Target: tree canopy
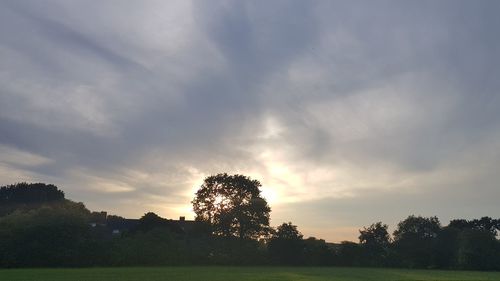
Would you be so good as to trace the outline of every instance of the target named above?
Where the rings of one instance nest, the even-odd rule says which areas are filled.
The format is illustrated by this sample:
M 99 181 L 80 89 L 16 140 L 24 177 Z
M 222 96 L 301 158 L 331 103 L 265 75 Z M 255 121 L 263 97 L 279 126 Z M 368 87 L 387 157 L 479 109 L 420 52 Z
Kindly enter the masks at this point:
M 296 225 L 294 225 L 290 222 L 286 223 L 284 223 L 277 227 L 277 229 L 273 235 L 273 239 L 294 240 L 300 240 L 304 237 L 303 236 L 298 229 Z
M 359 239 L 361 244 L 372 246 L 381 247 L 386 247 L 390 242 L 390 237 L 388 231 L 388 227 L 386 224 L 382 224 L 382 222 L 378 222 L 371 225 L 367 228 L 365 227 L 361 230 L 359 230 L 360 234 Z
M 284 223 L 277 227 L 270 240 L 268 246 L 270 254 L 277 264 L 278 263 L 292 265 L 297 265 L 303 263 L 304 250 L 304 246 L 303 235 L 299 231 L 296 225 L 294 225 L 290 222 Z
M 214 234 L 227 237 L 256 238 L 267 234 L 269 230 L 269 216 L 271 210 L 266 201 L 261 195 L 260 187 L 261 183 L 243 175 L 229 175 L 225 173 L 207 177 L 197 192 L 193 201 L 193 208 L 196 215 L 196 220 L 210 224 Z
M 439 231 L 441 226 L 438 218 L 434 216 L 429 218 L 418 216 L 413 216 L 413 215 L 398 223 L 397 229 L 394 232 L 394 237 L 395 241 L 399 241 L 412 238 L 421 239 L 435 238 Z
M 397 229 L 394 232 L 394 239 L 395 245 L 402 259 L 411 267 L 427 267 L 432 263 L 434 242 L 441 230 L 441 226 L 438 217 L 429 217 L 413 216 L 413 215 L 398 223 Z
M 500 219 L 493 219 L 490 217 L 481 217 L 483 218 L 470 220 L 460 219 L 451 220 L 449 226 L 461 230 L 470 229 L 489 232 L 495 236 L 499 230 L 500 232 Z
M 3 199 L 0 203 L 0 268 L 11 267 L 140 266 L 181 265 L 266 265 L 351 266 L 459 269 L 478 270 L 500 270 L 500 241 L 497 235 L 500 220 L 488 217 L 476 219 L 457 219 L 442 227 L 437 217 L 410 216 L 400 222 L 394 232 L 394 239 L 390 239 L 387 225 L 377 222 L 359 230 L 359 243 L 352 242 L 330 243 L 313 237 L 305 238 L 294 224 L 288 222 L 273 228 L 269 227 L 269 207 L 260 192 L 260 183 L 242 175 L 220 174 L 206 178 L 193 202 L 197 215 L 197 221 L 168 219 L 151 212 L 146 213 L 139 219 L 130 219 L 108 214 L 104 211 L 92 212 L 83 205 L 62 197 L 64 193 L 54 186 L 43 184 L 17 184 L 1 188 Z M 273 234 L 257 240 L 269 232 Z
M 19 183 L 0 187 L 0 203 L 5 204 L 12 204 L 21 203 L 25 204 L 34 203 L 42 203 L 54 201 L 59 201 L 64 199 L 64 192 L 60 190 L 54 185 L 50 184 L 38 183 L 24 183 Z
M 0 187 L 0 216 L 6 215 L 20 209 L 28 210 L 38 208 L 45 205 L 64 204 L 71 203 L 69 200 L 65 199 L 64 192 L 58 189 L 55 185 L 42 183 L 30 183 L 23 182 Z
M 387 255 L 390 244 L 390 236 L 388 232 L 388 226 L 382 222 L 374 223 L 367 228 L 365 227 L 361 230 L 359 230 L 360 234 L 359 239 L 361 245 L 364 249 L 365 253 L 365 257 L 368 263 L 373 266 L 378 266 L 384 260 Z

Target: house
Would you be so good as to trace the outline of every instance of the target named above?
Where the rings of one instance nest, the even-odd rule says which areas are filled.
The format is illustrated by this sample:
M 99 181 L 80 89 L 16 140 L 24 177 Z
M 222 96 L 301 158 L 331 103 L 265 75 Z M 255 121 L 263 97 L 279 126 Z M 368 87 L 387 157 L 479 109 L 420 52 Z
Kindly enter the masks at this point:
M 120 235 L 127 232 L 131 233 L 139 231 L 145 232 L 155 228 L 167 228 L 173 233 L 183 236 L 196 231 L 196 227 L 199 223 L 192 220 L 186 220 L 184 216 L 182 216 L 177 220 L 162 218 L 151 212 L 146 214 L 139 219 L 128 219 L 114 215 L 107 216 L 106 212 L 92 212 L 90 225 L 94 228 L 100 228 L 101 232 L 108 233 L 108 235 L 115 236 Z

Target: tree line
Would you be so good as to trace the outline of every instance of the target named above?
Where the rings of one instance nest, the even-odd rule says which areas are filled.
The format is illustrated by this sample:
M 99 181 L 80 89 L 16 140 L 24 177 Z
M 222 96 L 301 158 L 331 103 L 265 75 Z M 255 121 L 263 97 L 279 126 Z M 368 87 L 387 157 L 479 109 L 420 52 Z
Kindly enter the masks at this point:
M 153 213 L 147 213 L 138 220 L 131 220 L 88 210 L 83 204 L 66 199 L 63 192 L 53 185 L 22 183 L 0 187 L 0 267 L 47 267 L 181 265 L 247 265 L 350 266 L 426 268 L 488 270 L 500 270 L 500 242 L 497 235 L 500 230 L 500 220 L 486 217 L 471 220 L 455 219 L 443 227 L 437 217 L 410 216 L 398 223 L 391 236 L 386 225 L 379 221 L 359 230 L 359 242 L 328 243 L 324 240 L 311 237 L 305 238 L 291 221 L 272 228 L 269 223 L 271 208 L 261 194 L 259 182 L 242 175 L 217 174 L 206 178 L 196 193 L 192 202 L 196 217 L 194 222 L 189 222 L 165 219 Z M 117 234 L 110 230 L 120 227 L 121 231 Z

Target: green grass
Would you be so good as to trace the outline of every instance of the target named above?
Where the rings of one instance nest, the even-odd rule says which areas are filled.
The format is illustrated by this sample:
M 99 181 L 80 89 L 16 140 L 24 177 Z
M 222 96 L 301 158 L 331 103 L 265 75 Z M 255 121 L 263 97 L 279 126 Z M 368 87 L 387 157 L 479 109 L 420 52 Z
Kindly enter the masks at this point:
M 435 270 L 372 269 L 366 268 L 305 267 L 292 268 L 288 267 L 166 267 L 138 268 L 130 267 L 126 268 L 95 268 L 73 269 L 0 269 L 0 280 L 5 281 L 114 281 L 164 281 L 168 280 L 177 281 L 242 281 L 250 280 L 271 281 L 303 281 L 307 280 L 314 281 L 353 281 L 357 280 L 372 281 L 491 281 L 500 281 L 500 272 L 441 271 Z

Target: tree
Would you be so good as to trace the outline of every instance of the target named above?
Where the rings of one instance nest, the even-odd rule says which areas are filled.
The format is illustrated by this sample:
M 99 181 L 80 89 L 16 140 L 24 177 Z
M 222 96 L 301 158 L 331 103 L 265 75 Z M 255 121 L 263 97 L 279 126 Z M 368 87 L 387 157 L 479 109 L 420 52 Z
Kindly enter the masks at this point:
M 487 217 L 483 217 L 480 219 L 475 219 L 471 220 L 459 219 L 452 220 L 446 229 L 454 232 L 453 239 L 446 239 L 446 243 L 454 242 L 452 250 L 450 244 L 448 254 L 451 258 L 450 264 L 462 269 L 480 269 L 485 270 L 500 269 L 500 243 L 496 238 L 497 233 L 500 228 L 499 224 L 500 220 Z
M 486 230 L 468 229 L 461 232 L 458 238 L 457 259 L 458 268 L 465 269 L 496 270 L 500 269 L 500 246 L 499 242 L 492 233 Z
M 273 235 L 273 239 L 294 240 L 300 240 L 304 237 L 303 236 L 298 229 L 296 225 L 294 225 L 290 222 L 286 223 L 284 223 L 279 226 L 278 226 L 276 231 Z
M 330 265 L 334 262 L 334 257 L 333 253 L 329 248 L 325 240 L 321 239 L 318 239 L 314 237 L 309 237 L 303 241 L 304 247 L 303 253 L 304 251 L 304 264 L 307 265 L 316 266 L 320 265 L 323 266 Z
M 490 233 L 496 236 L 498 230 L 499 232 L 500 228 L 500 224 L 499 220 L 496 220 L 489 217 L 483 217 L 480 219 L 475 219 L 471 221 L 471 225 L 472 224 L 474 229 L 481 231 L 485 231 Z
M 433 252 L 434 243 L 441 229 L 440 223 L 437 217 L 429 217 L 413 216 L 413 215 L 398 223 L 397 229 L 394 232 L 394 240 L 396 248 L 402 259 L 402 262 L 411 267 L 427 267 L 431 265 Z
M 57 204 L 65 201 L 64 192 L 60 190 L 54 185 L 41 183 L 26 183 L 24 182 L 11 185 L 8 185 L 0 187 L 0 216 L 7 215 L 18 209 L 35 209 L 47 204 Z
M 448 226 L 449 227 L 459 230 L 469 229 L 473 227 L 472 226 L 469 221 L 468 221 L 464 219 L 453 219 L 455 220 L 451 220 Z
M 386 224 L 382 224 L 382 222 L 378 222 L 371 225 L 367 228 L 365 227 L 361 230 L 359 230 L 360 234 L 359 239 L 368 260 L 367 262 L 371 265 L 381 265 L 382 261 L 387 255 L 388 248 L 390 244 L 390 237 L 388 231 L 388 227 Z
M 458 238 L 461 231 L 459 228 L 449 226 L 445 226 L 439 233 L 436 239 L 434 250 L 434 265 L 439 268 L 454 268 L 456 264 L 456 260 L 458 244 Z
M 11 204 L 20 203 L 24 204 L 37 203 L 42 203 L 54 201 L 60 201 L 64 199 L 64 192 L 58 189 L 55 185 L 40 183 L 24 183 L 19 183 L 0 187 L 0 203 L 4 204 L 13 203 Z
M 500 232 L 500 219 L 493 219 L 490 217 L 483 217 L 479 219 L 470 220 L 470 221 L 463 219 L 456 219 L 450 221 L 449 226 L 460 230 L 473 229 L 473 230 L 484 231 L 490 232 L 491 234 L 496 235 L 498 230 Z
M 81 254 L 84 248 L 84 242 L 88 239 L 91 228 L 88 224 L 88 210 L 77 208 L 73 205 L 58 205 L 54 206 L 46 206 L 24 212 L 19 210 L 0 218 L 0 266 L 12 267 L 27 266 L 33 267 L 44 266 L 71 266 L 80 265 L 84 263 Z
M 338 259 L 337 264 L 343 266 L 360 266 L 364 265 L 363 262 L 363 256 L 362 247 L 358 243 L 347 241 L 342 241 L 338 247 L 337 251 Z
M 304 249 L 304 245 L 303 236 L 298 230 L 296 225 L 294 225 L 290 222 L 284 223 L 277 227 L 277 228 L 270 240 L 268 245 L 269 251 L 272 257 L 279 263 L 296 265 L 302 263 L 303 259 Z
M 382 224 L 382 222 L 378 222 L 371 225 L 367 228 L 365 227 L 361 230 L 359 230 L 360 234 L 359 239 L 361 244 L 366 245 L 379 247 L 383 248 L 388 246 L 390 242 L 390 237 L 388 231 L 388 227 L 386 224 Z
M 145 232 L 147 232 L 157 228 L 165 227 L 168 223 L 168 220 L 165 219 L 152 212 L 147 212 L 149 213 L 144 214 L 138 221 L 137 225 L 133 227 L 132 232 L 140 231 Z
M 261 182 L 239 174 L 231 175 L 225 173 L 207 177 L 204 182 L 196 193 L 192 202 L 197 221 L 205 222 L 211 225 L 214 234 L 229 237 L 250 238 L 254 239 L 267 234 L 269 230 L 269 215 L 271 210 L 266 201 L 261 195 Z

